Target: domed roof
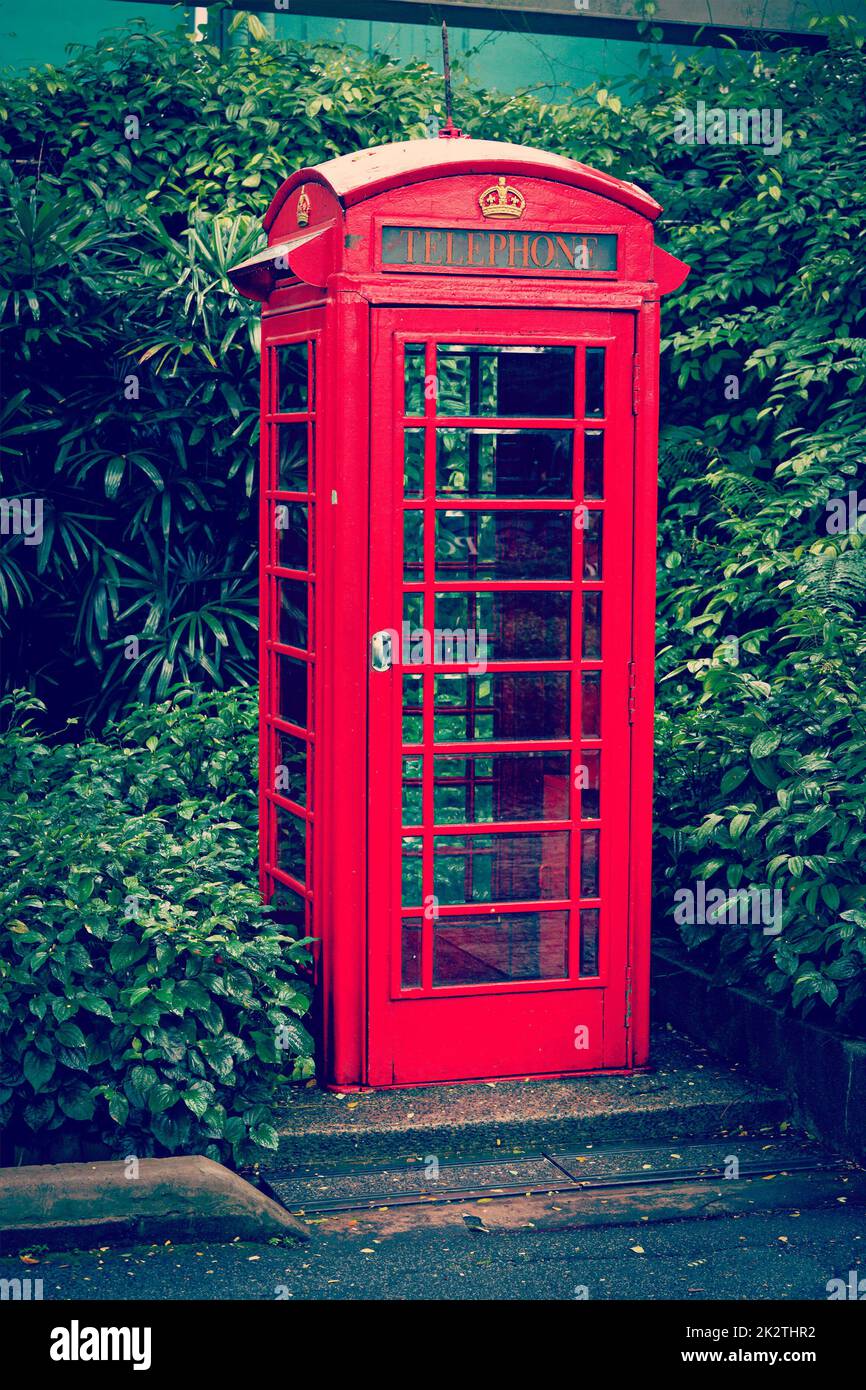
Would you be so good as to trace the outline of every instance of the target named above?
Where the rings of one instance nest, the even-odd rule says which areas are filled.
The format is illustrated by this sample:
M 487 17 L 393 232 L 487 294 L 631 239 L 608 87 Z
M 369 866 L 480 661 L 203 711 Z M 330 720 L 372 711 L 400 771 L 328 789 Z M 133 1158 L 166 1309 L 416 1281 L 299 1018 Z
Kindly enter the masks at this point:
M 277 192 L 264 219 L 265 230 L 270 228 L 287 197 L 299 184 L 319 182 L 327 186 L 346 208 L 389 188 L 456 174 L 522 174 L 551 179 L 598 194 L 655 220 L 662 208 L 652 197 L 637 186 L 572 159 L 540 149 L 498 141 L 469 138 L 434 138 L 390 143 L 359 150 L 301 170 L 288 177 Z

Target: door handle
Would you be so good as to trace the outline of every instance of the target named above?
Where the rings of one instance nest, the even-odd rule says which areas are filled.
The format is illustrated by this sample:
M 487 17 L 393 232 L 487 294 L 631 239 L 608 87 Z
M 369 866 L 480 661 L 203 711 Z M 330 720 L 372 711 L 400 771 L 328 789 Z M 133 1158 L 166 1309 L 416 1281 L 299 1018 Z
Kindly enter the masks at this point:
M 372 670 L 378 672 L 385 672 L 391 669 L 393 656 L 392 649 L 392 632 L 388 630 L 381 630 L 372 635 L 370 642 L 370 665 Z

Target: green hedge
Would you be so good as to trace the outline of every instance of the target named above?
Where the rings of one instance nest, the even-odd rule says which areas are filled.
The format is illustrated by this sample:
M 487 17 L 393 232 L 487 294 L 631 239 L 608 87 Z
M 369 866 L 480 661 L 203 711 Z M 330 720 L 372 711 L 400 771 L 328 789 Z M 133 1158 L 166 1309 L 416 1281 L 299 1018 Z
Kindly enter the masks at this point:
M 312 1074 L 311 1041 L 302 1021 L 309 1006 L 309 987 L 296 968 L 308 960 L 306 946 L 284 935 L 259 900 L 256 878 L 255 707 L 247 692 L 207 696 L 191 693 L 134 714 L 78 745 L 45 739 L 32 724 L 41 711 L 31 696 L 0 700 L 0 843 L 5 871 L 0 890 L 0 1122 L 6 1161 L 53 1161 L 98 1155 L 105 1147 L 120 1156 L 194 1151 L 239 1164 L 277 1146 L 273 1102 L 286 1081 Z

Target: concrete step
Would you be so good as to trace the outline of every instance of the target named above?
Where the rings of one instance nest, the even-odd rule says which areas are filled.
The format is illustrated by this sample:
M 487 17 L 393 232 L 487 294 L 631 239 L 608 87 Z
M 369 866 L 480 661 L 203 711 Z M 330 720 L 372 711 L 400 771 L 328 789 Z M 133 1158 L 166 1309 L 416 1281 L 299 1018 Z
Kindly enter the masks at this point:
M 573 1078 L 568 1080 L 485 1083 L 338 1095 L 315 1088 L 294 1089 L 278 1121 L 280 1148 L 273 1168 L 354 1159 L 366 1163 L 398 1157 L 416 1157 L 502 1153 L 571 1152 L 586 1144 L 644 1143 L 768 1129 L 787 1119 L 785 1099 L 747 1079 L 737 1070 L 716 1061 L 680 1035 L 664 1029 L 654 1038 L 652 1071 L 630 1076 Z

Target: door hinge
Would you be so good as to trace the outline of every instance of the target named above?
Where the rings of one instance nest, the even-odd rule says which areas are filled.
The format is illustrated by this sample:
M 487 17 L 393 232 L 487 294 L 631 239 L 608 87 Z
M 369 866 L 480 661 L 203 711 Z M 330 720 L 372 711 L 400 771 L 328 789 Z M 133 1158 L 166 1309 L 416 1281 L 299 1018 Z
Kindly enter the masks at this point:
M 625 977 L 625 1008 L 624 1025 L 627 1030 L 630 1026 L 632 1013 L 631 1006 L 632 982 L 631 967 L 627 965 Z
M 639 408 L 640 382 L 640 363 L 639 358 L 636 354 L 632 360 L 632 410 L 633 414 L 637 415 Z
M 636 707 L 636 668 L 634 660 L 630 660 L 628 664 L 628 723 L 633 725 Z

